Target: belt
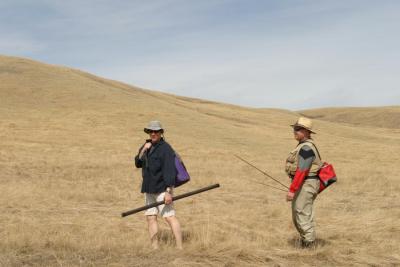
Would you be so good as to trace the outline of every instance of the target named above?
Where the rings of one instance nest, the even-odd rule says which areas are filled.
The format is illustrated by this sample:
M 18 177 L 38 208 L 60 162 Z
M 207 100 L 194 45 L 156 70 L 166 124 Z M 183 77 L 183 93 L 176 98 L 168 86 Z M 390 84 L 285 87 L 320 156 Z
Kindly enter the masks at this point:
M 319 176 L 307 176 L 305 179 L 305 180 L 310 179 L 319 179 Z M 294 177 L 295 176 L 290 175 L 290 178 L 293 182 Z

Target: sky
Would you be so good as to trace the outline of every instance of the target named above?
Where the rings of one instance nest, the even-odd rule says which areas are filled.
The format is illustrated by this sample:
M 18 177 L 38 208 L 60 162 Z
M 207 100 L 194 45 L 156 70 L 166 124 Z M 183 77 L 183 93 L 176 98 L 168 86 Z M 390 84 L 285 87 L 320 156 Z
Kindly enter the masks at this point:
M 0 0 L 0 54 L 30 58 L 47 63 L 62 65 L 83 70 L 107 78 L 117 80 L 144 88 L 181 95 L 258 108 L 281 108 L 296 110 L 323 107 L 346 106 L 371 106 L 400 105 L 400 1 L 356 1 L 250 0 L 102 0 L 71 0 L 67 1 L 47 0 Z

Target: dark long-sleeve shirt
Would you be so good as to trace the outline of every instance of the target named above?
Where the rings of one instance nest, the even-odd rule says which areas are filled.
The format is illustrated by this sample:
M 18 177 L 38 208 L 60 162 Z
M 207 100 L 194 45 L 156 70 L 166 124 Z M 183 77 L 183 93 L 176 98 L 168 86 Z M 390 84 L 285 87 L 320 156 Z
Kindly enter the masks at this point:
M 152 147 L 145 152 L 141 159 L 139 157 L 140 151 L 143 146 L 139 149 L 139 152 L 135 158 L 135 164 L 137 168 L 142 168 L 142 175 L 143 179 L 141 191 L 143 193 L 160 193 L 165 191 L 167 187 L 175 186 L 176 169 L 175 168 L 175 154 L 173 150 L 169 144 L 162 139 L 157 143 L 152 145 Z

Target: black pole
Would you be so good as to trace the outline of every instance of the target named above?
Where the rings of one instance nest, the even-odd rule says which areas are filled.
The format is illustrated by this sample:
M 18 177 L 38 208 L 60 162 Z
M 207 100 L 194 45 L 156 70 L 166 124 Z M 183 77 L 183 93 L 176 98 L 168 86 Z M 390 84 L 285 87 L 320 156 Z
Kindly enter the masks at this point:
M 215 184 L 203 188 L 176 196 L 171 199 L 174 201 L 184 198 L 213 189 L 220 187 L 220 185 L 219 184 Z M 122 217 L 126 217 L 126 216 L 134 214 L 147 209 L 161 205 L 165 203 L 164 201 L 158 201 L 160 202 L 155 202 L 155 203 L 144 206 L 125 212 L 121 214 Z
M 235 155 L 236 158 L 237 156 L 237 158 L 251 166 L 266 176 L 283 186 L 287 189 L 289 189 L 289 187 L 285 185 L 265 172 L 261 170 L 249 162 L 240 157 L 241 156 Z

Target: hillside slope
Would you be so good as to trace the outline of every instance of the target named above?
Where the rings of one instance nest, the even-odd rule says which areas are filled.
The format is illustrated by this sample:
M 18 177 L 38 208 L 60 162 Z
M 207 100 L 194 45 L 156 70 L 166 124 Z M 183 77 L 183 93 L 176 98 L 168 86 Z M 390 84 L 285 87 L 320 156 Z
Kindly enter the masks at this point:
M 153 266 L 157 265 L 176 266 L 276 266 L 305 265 L 323 266 L 356 265 L 394 266 L 400 264 L 398 246 L 400 242 L 400 210 L 395 200 L 399 193 L 397 156 L 400 148 L 400 130 L 377 128 L 373 131 L 347 124 L 315 120 L 317 134 L 315 139 L 325 160 L 334 162 L 340 180 L 317 199 L 316 214 L 319 243 L 317 250 L 305 251 L 298 248 L 296 233 L 291 222 L 290 205 L 284 200 L 286 194 L 250 181 L 257 180 L 266 183 L 270 181 L 236 159 L 233 154 L 240 155 L 289 185 L 282 169 L 287 153 L 296 145 L 289 126 L 299 114 L 277 109 L 252 109 L 160 93 L 101 78 L 78 70 L 45 64 L 25 59 L 0 56 L 0 182 L 0 204 L 3 208 L 0 217 L 0 266 Z M 145 218 L 140 214 L 122 219 L 119 213 L 144 204 L 143 196 L 139 192 L 141 181 L 140 170 L 135 169 L 132 162 L 133 157 L 146 137 L 142 128 L 152 119 L 161 119 L 166 129 L 166 139 L 181 155 L 192 176 L 192 182 L 176 190 L 177 194 L 218 182 L 221 188 L 175 203 L 183 228 L 185 250 L 180 254 L 174 250 L 172 237 L 165 224 L 161 223 L 161 250 L 155 254 L 149 247 Z
M 328 108 L 316 109 L 300 111 L 300 113 L 312 118 L 334 122 L 343 123 L 347 123 L 352 124 L 358 126 L 364 126 L 385 128 L 400 129 L 400 106 L 392 106 L 394 107 L 358 108 Z

